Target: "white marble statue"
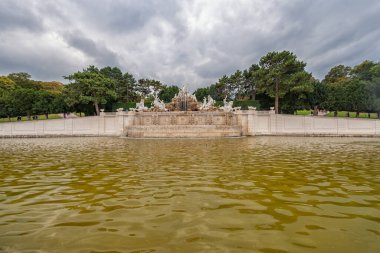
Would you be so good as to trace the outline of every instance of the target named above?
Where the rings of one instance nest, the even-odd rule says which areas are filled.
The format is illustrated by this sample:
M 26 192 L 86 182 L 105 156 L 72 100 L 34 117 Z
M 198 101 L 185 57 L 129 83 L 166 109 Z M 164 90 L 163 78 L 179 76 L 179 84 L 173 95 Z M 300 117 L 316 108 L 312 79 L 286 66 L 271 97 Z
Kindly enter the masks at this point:
M 160 110 L 161 111 L 167 111 L 167 109 L 165 107 L 165 103 L 161 100 L 159 98 L 156 94 L 155 97 L 155 98 L 152 104 L 152 106 L 156 109 Z
M 142 99 L 141 98 L 140 103 L 136 103 L 136 111 L 143 111 L 148 109 L 149 108 L 145 107 L 144 103 L 144 99 Z
M 231 101 L 227 102 L 227 95 L 223 100 L 224 103 L 223 108 L 224 112 L 231 112 L 233 109 L 233 101 Z
M 215 102 L 215 101 L 209 94 L 208 96 L 208 100 L 207 104 L 209 109 L 210 109 L 214 106 Z
M 210 95 L 206 98 L 207 97 L 204 97 L 203 102 L 199 109 L 203 111 L 205 111 L 210 110 L 214 108 L 215 100 L 214 101 Z
M 200 105 L 200 110 L 206 110 L 207 104 L 207 99 L 205 96 L 203 99 L 203 102 L 201 106 Z

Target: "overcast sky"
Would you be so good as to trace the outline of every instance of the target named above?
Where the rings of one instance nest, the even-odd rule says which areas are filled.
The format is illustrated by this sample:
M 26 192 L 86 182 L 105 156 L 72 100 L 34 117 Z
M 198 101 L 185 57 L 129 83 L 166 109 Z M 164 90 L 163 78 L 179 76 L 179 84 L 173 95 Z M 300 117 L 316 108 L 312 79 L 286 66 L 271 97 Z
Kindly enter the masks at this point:
M 303 61 L 307 62 L 307 70 L 320 80 L 331 67 L 340 64 L 352 66 L 366 60 L 380 61 L 380 1 L 376 0 L 197 0 L 190 1 L 180 0 L 8 0 L 0 0 L 0 75 L 6 75 L 13 72 L 29 72 L 35 80 L 53 80 L 64 81 L 62 77 L 92 65 L 100 67 L 109 66 L 117 66 L 124 72 L 129 72 L 137 78 L 155 78 L 167 84 L 181 86 L 187 82 L 192 90 L 215 83 L 224 73 L 228 75 L 239 69 L 246 69 L 270 51 L 288 50 L 293 52 Z

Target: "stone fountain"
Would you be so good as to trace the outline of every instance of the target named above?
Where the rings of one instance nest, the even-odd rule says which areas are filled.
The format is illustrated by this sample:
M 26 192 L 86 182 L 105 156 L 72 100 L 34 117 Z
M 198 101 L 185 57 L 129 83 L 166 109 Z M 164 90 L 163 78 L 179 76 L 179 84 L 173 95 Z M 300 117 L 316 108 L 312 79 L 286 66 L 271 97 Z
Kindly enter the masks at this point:
M 216 107 L 214 99 L 210 96 L 204 98 L 203 103 L 198 102 L 195 96 L 189 93 L 185 85 L 167 105 L 156 96 L 150 109 L 146 108 L 143 100 L 139 103 L 131 111 L 134 117 L 132 126 L 127 129 L 127 137 L 140 138 L 174 138 L 183 137 L 198 138 L 237 137 L 242 135 L 242 131 L 241 127 L 238 123 L 238 118 L 237 114 L 233 112 L 232 101 L 228 102 L 225 97 L 223 107 Z

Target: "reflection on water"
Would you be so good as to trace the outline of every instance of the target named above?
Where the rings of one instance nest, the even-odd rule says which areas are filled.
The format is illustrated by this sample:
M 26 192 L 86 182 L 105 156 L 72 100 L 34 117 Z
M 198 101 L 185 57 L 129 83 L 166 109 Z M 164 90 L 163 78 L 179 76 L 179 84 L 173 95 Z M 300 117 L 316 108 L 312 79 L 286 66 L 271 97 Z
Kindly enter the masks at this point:
M 268 253 L 301 252 L 380 252 L 380 139 L 257 137 L 251 138 L 212 140 L 138 140 L 111 138 L 17 139 L 0 139 L 0 252 L 259 252 Z

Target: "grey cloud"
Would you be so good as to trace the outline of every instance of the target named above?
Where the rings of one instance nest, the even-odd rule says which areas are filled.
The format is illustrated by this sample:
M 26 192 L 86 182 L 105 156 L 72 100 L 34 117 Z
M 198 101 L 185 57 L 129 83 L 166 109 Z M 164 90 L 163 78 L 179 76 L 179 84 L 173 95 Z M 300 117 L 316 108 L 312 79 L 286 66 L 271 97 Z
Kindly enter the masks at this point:
M 150 0 L 145 1 L 85 0 L 80 1 L 56 0 L 43 0 L 23 1 L 1 0 L 0 5 L 0 74 L 5 74 L 9 71 L 25 71 L 31 73 L 33 77 L 44 79 L 58 79 L 62 76 L 84 68 L 91 64 L 102 66 L 116 66 L 140 78 L 150 77 L 159 79 L 165 83 L 181 85 L 187 82 L 192 89 L 214 83 L 224 74 L 230 74 L 239 69 L 244 69 L 255 63 L 269 51 L 289 50 L 294 52 L 299 58 L 307 63 L 307 68 L 318 78 L 322 78 L 332 66 L 339 64 L 355 65 L 367 59 L 379 62 L 380 18 L 380 2 L 376 0 L 358 1 L 354 0 L 314 1 L 301 0 L 287 1 L 271 0 L 234 1 L 222 0 L 216 2 L 212 1 Z M 38 48 L 38 53 L 31 52 L 31 48 Z M 7 40 L 11 35 L 12 41 Z
M 74 31 L 76 32 L 65 33 L 64 38 L 69 45 L 79 50 L 96 61 L 96 63 L 105 66 L 109 65 L 110 66 L 119 66 L 119 64 L 116 53 L 111 51 L 100 43 L 97 43 L 89 38 L 85 37 L 80 31 Z
M 379 2 L 370 0 L 366 1 L 350 1 L 297 1 L 291 6 L 283 6 L 281 21 L 277 29 L 280 33 L 279 42 L 283 45 L 276 48 L 288 48 L 296 52 L 298 56 L 308 63 L 310 69 L 318 78 L 322 78 L 332 66 L 339 64 L 355 65 L 366 59 L 377 60 L 373 58 L 376 49 L 373 46 L 374 41 L 374 36 L 368 36 L 374 33 L 380 35 L 380 30 L 378 26 L 380 22 L 380 17 L 378 14 L 380 10 Z M 326 59 L 325 61 L 319 62 L 319 59 Z
M 141 29 L 154 18 L 157 17 L 168 20 L 173 20 L 178 7 L 177 2 L 172 0 L 164 1 L 147 0 L 141 1 L 115 1 L 107 0 L 103 1 L 99 0 L 87 0 L 74 2 L 78 7 L 76 8 L 88 10 L 83 14 L 89 21 L 95 24 L 106 32 L 127 33 Z
M 29 30 L 37 32 L 43 30 L 43 25 L 42 20 L 37 14 L 32 11 L 32 8 L 21 1 L 0 1 L 0 30 L 3 31 L 19 29 L 22 30 Z
M 37 80 L 48 81 L 52 81 L 52 80 L 64 82 L 63 76 L 74 72 L 79 70 L 79 66 L 72 62 L 68 59 L 62 59 L 59 54 L 56 54 L 52 51 L 45 51 L 44 53 L 49 55 L 49 57 L 41 57 L 41 53 L 34 51 L 25 51 L 20 54 L 16 54 L 9 50 L 0 50 L 0 55 L 2 56 L 0 59 L 0 64 L 1 74 L 5 75 L 11 73 L 22 72 L 26 72 L 31 74 L 33 79 Z

